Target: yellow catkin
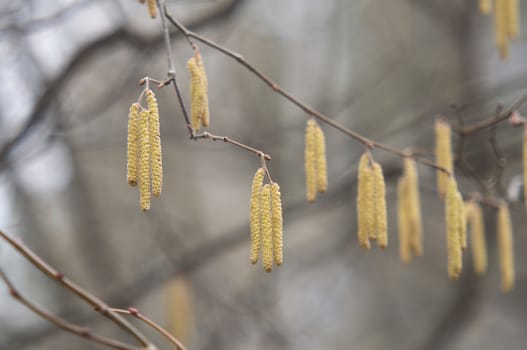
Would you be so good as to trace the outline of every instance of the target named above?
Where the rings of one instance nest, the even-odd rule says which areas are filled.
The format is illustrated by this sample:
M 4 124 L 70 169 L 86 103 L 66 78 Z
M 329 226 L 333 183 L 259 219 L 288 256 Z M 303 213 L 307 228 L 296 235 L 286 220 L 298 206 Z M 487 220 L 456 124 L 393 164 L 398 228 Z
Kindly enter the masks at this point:
M 408 215 L 407 204 L 407 197 L 406 182 L 407 182 L 405 177 L 400 177 L 398 181 L 397 190 L 397 207 L 398 225 L 399 247 L 399 252 L 400 260 L 405 264 L 409 263 L 412 259 L 412 255 L 410 243 L 410 236 Z
M 495 10 L 494 19 L 496 43 L 501 57 L 502 59 L 506 59 L 509 54 L 509 46 L 508 39 L 509 39 L 507 19 L 508 7 L 508 0 L 496 0 L 495 5 Z
M 317 185 L 317 189 L 319 193 L 326 193 L 328 185 L 327 172 L 327 163 L 326 152 L 325 137 L 323 131 L 317 123 L 316 127 L 315 138 L 316 167 Z
M 372 226 L 373 216 L 373 201 L 371 188 L 372 182 L 372 178 L 371 169 L 369 163 L 370 162 L 368 154 L 364 153 L 361 157 L 359 162 L 358 175 L 357 211 L 358 229 L 358 237 L 361 248 L 368 250 L 370 250 L 369 233 Z
M 487 271 L 487 252 L 484 223 L 483 219 L 482 210 L 478 203 L 472 200 L 465 203 L 465 213 L 467 224 L 470 229 L 471 247 L 473 264 L 475 273 L 481 276 Z
M 203 89 L 203 103 L 201 117 L 201 122 L 204 127 L 208 127 L 210 123 L 210 117 L 208 93 L 208 81 L 206 73 L 201 54 L 199 51 L 195 51 L 195 60 L 197 65 L 199 69 L 200 78 Z
M 498 233 L 498 246 L 500 257 L 500 263 L 502 278 L 502 282 L 501 286 L 504 293 L 510 292 L 513 289 L 515 280 L 514 262 L 513 239 L 511 221 L 508 205 L 504 202 L 499 206 L 498 217 L 498 225 L 497 229 Z
M 436 164 L 452 173 L 453 165 L 451 138 L 451 130 L 449 124 L 441 119 L 437 119 L 435 123 L 435 150 Z M 437 170 L 437 179 L 438 191 L 440 198 L 445 199 L 446 190 L 449 179 L 449 175 L 442 171 Z
M 278 184 L 273 182 L 271 186 L 271 204 L 272 220 L 273 242 L 273 252 L 275 264 L 279 266 L 283 264 L 283 229 L 282 206 L 281 199 L 280 188 Z
M 375 227 L 377 239 L 377 243 L 380 248 L 384 249 L 388 246 L 387 223 L 387 212 L 386 208 L 385 187 L 385 182 L 382 169 L 380 163 L 373 163 L 374 189 L 374 197 Z
M 481 13 L 487 15 L 491 13 L 492 11 L 492 1 L 494 0 L 479 0 L 479 9 Z
M 163 173 L 162 164 L 162 152 L 160 136 L 160 125 L 158 105 L 155 95 L 151 90 L 148 90 L 146 94 L 149 116 L 150 141 L 151 145 L 151 155 L 152 189 L 152 195 L 155 197 L 160 197 L 162 190 Z
M 462 266 L 462 256 L 460 240 L 460 216 L 458 199 L 457 194 L 457 185 L 455 179 L 451 177 L 447 185 L 447 190 L 445 204 L 446 234 L 448 262 L 448 274 L 450 279 L 457 280 L 461 272 Z
M 421 211 L 419 192 L 419 183 L 416 162 L 410 158 L 405 158 L 404 163 L 404 175 L 407 181 L 406 188 L 407 193 L 406 206 L 408 211 L 407 215 L 409 235 L 409 240 L 410 248 L 415 256 L 421 256 L 423 253 L 423 235 Z
M 524 194 L 524 199 L 526 209 L 527 207 L 527 126 L 524 130 L 523 139 L 523 174 Z
M 519 35 L 519 12 L 518 14 L 519 5 L 518 0 L 506 0 L 507 4 L 507 29 L 508 35 L 510 39 L 517 39 Z
M 194 130 L 197 131 L 201 128 L 202 122 L 202 116 L 204 108 L 204 87 L 203 85 L 201 71 L 196 62 L 195 57 L 191 57 L 187 62 L 187 66 L 191 75 L 191 83 L 190 87 L 191 101 L 191 123 Z
M 316 198 L 317 185 L 316 170 L 316 153 L 315 149 L 316 129 L 316 123 L 314 119 L 308 119 L 305 132 L 305 165 L 306 187 L 306 198 L 308 202 L 312 203 Z
M 192 298 L 192 291 L 191 287 L 185 279 L 181 278 L 173 278 L 168 284 L 166 288 L 167 302 L 168 306 L 167 311 L 167 330 L 179 340 L 183 343 L 188 343 L 190 339 L 194 323 L 194 318 Z
M 155 18 L 157 15 L 157 7 L 156 0 L 148 0 L 147 4 L 149 15 L 152 17 L 150 18 Z
M 250 204 L 250 231 L 251 235 L 250 258 L 251 264 L 256 264 L 259 257 L 261 245 L 261 195 L 265 171 L 263 168 L 259 168 L 253 177 Z
M 139 130 L 139 143 L 140 147 L 139 164 L 139 180 L 140 202 L 141 210 L 146 211 L 150 209 L 151 190 L 150 183 L 150 147 L 149 120 L 149 113 L 145 110 L 143 110 L 140 115 Z
M 261 215 L 262 225 L 261 223 L 262 231 L 262 259 L 264 270 L 267 272 L 271 272 L 273 267 L 273 239 L 272 224 L 271 201 L 271 192 L 269 184 L 265 184 L 262 189 L 261 194 Z
M 138 146 L 139 112 L 140 108 L 138 104 L 134 103 L 130 108 L 129 112 L 128 121 L 127 149 L 127 180 L 128 184 L 132 186 L 136 186 L 138 181 Z
M 467 229 L 466 225 L 467 225 L 466 221 L 465 208 L 464 202 L 460 193 L 458 192 L 457 191 L 456 197 L 457 199 L 458 211 L 460 214 L 459 219 L 459 223 L 460 245 L 462 250 L 465 250 L 467 246 Z

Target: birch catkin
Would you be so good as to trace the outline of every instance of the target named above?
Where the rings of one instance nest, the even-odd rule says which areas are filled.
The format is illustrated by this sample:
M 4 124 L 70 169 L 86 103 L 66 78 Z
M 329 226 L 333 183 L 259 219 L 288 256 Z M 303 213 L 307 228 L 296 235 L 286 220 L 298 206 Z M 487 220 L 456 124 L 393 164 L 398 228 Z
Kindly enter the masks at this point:
M 492 11 L 492 1 L 494 0 L 479 0 L 479 9 L 481 13 L 487 15 L 491 13 Z
M 195 61 L 199 71 L 201 83 L 203 90 L 203 103 L 201 115 L 201 123 L 204 127 L 208 127 L 210 123 L 210 115 L 208 95 L 208 80 L 202 58 L 200 51 L 195 51 Z
M 283 228 L 282 209 L 280 189 L 279 185 L 274 182 L 271 185 L 271 204 L 272 220 L 273 242 L 272 241 L 274 260 L 276 265 L 279 266 L 283 264 Z
M 152 17 L 150 18 L 155 18 L 157 15 L 157 7 L 156 0 L 148 0 L 147 4 L 149 15 Z
M 507 34 L 510 39 L 517 39 L 519 35 L 519 15 L 518 11 L 519 5 L 518 0 L 506 0 L 507 6 L 506 10 L 507 12 Z
M 262 236 L 262 259 L 264 270 L 267 272 L 271 272 L 273 267 L 273 235 L 272 224 L 271 201 L 271 192 L 269 184 L 265 184 L 262 189 L 261 194 Z
M 151 153 L 152 191 L 152 195 L 155 197 L 160 197 L 162 190 L 163 173 L 162 166 L 162 153 L 160 135 L 160 125 L 158 105 L 155 95 L 151 90 L 148 90 L 146 94 L 149 116 L 150 144 L 151 142 Z
M 435 150 L 436 164 L 441 167 L 452 173 L 453 165 L 451 139 L 451 130 L 449 124 L 441 119 L 436 119 L 435 126 L 435 135 L 436 141 Z M 449 175 L 440 170 L 436 170 L 437 178 L 438 191 L 440 198 L 445 199 L 446 190 L 449 180 Z
M 465 207 L 464 202 L 460 193 L 458 191 L 456 195 L 459 215 L 459 226 L 460 242 L 460 246 L 462 250 L 465 250 L 467 246 L 467 229 L 466 224 L 467 226 L 465 211 Z
M 410 244 L 410 234 L 408 222 L 407 195 L 406 184 L 407 182 L 405 176 L 399 178 L 397 188 L 397 207 L 398 225 L 399 247 L 399 252 L 400 260 L 405 264 L 410 262 L 412 258 L 412 254 Z
M 374 225 L 373 208 L 372 185 L 373 183 L 372 178 L 372 174 L 369 163 L 370 162 L 368 153 L 364 153 L 361 157 L 359 162 L 358 175 L 357 213 L 358 227 L 358 237 L 361 248 L 368 250 L 370 249 L 370 244 L 369 240 L 370 230 Z
M 261 195 L 265 171 L 263 168 L 259 168 L 255 174 L 253 178 L 251 194 L 250 205 L 250 225 L 251 239 L 250 256 L 250 260 L 252 264 L 256 264 L 258 260 L 260 252 L 261 246 Z
M 315 134 L 315 148 L 317 187 L 317 191 L 320 193 L 326 193 L 328 184 L 327 175 L 327 165 L 326 154 L 325 137 L 323 131 L 320 126 L 316 123 Z
M 416 162 L 411 158 L 405 158 L 404 163 L 404 175 L 406 179 L 406 206 L 408 213 L 406 214 L 410 248 L 415 256 L 421 256 L 423 253 L 423 241 L 421 209 L 419 193 L 419 186 Z
M 305 134 L 305 164 L 306 186 L 306 197 L 307 201 L 311 203 L 316 199 L 316 190 L 317 185 L 316 170 L 316 153 L 315 149 L 316 135 L 316 123 L 314 119 L 308 119 Z
M 192 333 L 194 322 L 194 317 L 192 297 L 192 290 L 190 285 L 185 279 L 178 277 L 170 281 L 166 287 L 168 308 L 167 323 L 169 332 L 183 343 L 187 343 Z
M 388 243 L 387 226 L 387 215 L 385 193 L 385 182 L 383 174 L 382 169 L 379 163 L 375 162 L 373 165 L 374 198 L 375 226 L 376 235 L 378 246 L 383 249 L 387 248 Z
M 205 101 L 204 100 L 205 92 L 200 69 L 197 64 L 194 56 L 187 61 L 187 66 L 191 75 L 191 84 L 190 88 L 191 100 L 191 121 L 193 129 L 197 131 L 201 128 L 202 122 L 202 116 L 204 112 Z
M 140 206 L 141 210 L 146 211 L 150 209 L 151 188 L 150 187 L 150 148 L 149 113 L 145 110 L 140 113 L 139 132 L 140 155 L 139 156 L 139 180 L 140 202 Z
M 457 187 L 455 179 L 451 177 L 447 185 L 447 190 L 445 204 L 447 249 L 448 261 L 448 274 L 450 279 L 457 280 L 461 272 L 462 266 L 462 259 L 460 239 L 460 215 L 457 194 Z
M 128 118 L 128 124 L 127 147 L 127 180 L 128 184 L 132 186 L 136 186 L 138 181 L 138 141 L 139 119 L 139 114 L 140 106 L 136 103 L 131 105 Z
M 508 6 L 507 2 L 510 0 L 496 0 L 495 5 L 495 12 L 494 17 L 496 44 L 498 48 L 500 55 L 501 59 L 506 59 L 509 53 L 508 40 L 508 26 L 507 21 Z
M 467 225 L 470 229 L 471 247 L 473 264 L 475 273 L 481 276 L 487 271 L 487 251 L 483 217 L 481 208 L 477 202 L 470 200 L 465 205 L 465 214 L 467 222 Z
M 500 257 L 500 263 L 502 278 L 502 291 L 505 293 L 509 292 L 513 289 L 515 280 L 514 262 L 513 239 L 510 215 L 508 206 L 504 201 L 500 205 L 498 213 L 498 245 Z

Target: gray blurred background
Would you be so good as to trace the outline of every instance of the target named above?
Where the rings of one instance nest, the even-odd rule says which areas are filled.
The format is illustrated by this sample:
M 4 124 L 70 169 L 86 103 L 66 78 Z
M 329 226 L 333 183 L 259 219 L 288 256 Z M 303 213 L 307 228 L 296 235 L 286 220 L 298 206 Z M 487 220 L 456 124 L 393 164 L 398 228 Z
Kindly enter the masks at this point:
M 251 179 L 259 164 L 257 157 L 227 144 L 190 141 L 172 88 L 156 91 L 160 107 L 165 182 L 162 198 L 153 200 L 150 213 L 139 212 L 137 190 L 125 183 L 127 110 L 142 90 L 137 83 L 144 76 L 164 79 L 167 68 L 159 18 L 151 21 L 144 6 L 133 0 L 25 0 L 0 3 L 0 229 L 24 239 L 35 252 L 82 286 L 115 307 L 133 306 L 176 333 L 192 349 L 522 349 L 527 345 L 527 259 L 520 248 L 526 245 L 524 206 L 516 201 L 521 170 L 521 131 L 502 123 L 496 129 L 496 140 L 506 159 L 504 176 L 496 176 L 496 160 L 486 129 L 465 139 L 466 160 L 491 193 L 500 196 L 509 190 L 515 231 L 517 284 L 510 295 L 501 294 L 493 209 L 485 208 L 490 269 L 484 278 L 474 276 L 468 251 L 461 280 L 455 283 L 448 281 L 442 204 L 435 193 L 435 174 L 431 169 L 419 166 L 425 233 L 425 255 L 405 267 L 398 258 L 394 187 L 401 170 L 401 160 L 376 150 L 373 155 L 384 167 L 387 185 L 390 248 L 361 252 L 356 240 L 356 161 L 365 148 L 346 136 L 325 126 L 328 154 L 329 192 L 310 205 L 305 202 L 303 157 L 305 114 L 276 94 L 233 60 L 200 44 L 209 78 L 211 132 L 228 136 L 269 153 L 271 174 L 282 188 L 285 226 L 285 264 L 270 274 L 249 263 L 248 211 Z M 449 105 L 458 105 L 467 124 L 492 116 L 498 103 L 510 104 L 523 92 L 527 78 L 527 27 L 511 47 L 511 58 L 501 62 L 494 41 L 492 18 L 478 13 L 477 0 L 324 0 L 181 0 L 168 2 L 169 11 L 190 28 L 238 52 L 288 90 L 322 112 L 365 135 L 400 148 L 413 145 L 426 152 L 433 149 L 433 119 L 440 113 L 456 123 L 459 117 Z M 43 276 L 4 243 L 0 242 L 0 264 L 25 296 L 53 312 L 108 335 L 127 339 L 117 328 Z M 14 301 L 0 285 L 0 349 L 103 349 L 94 344 L 58 330 Z M 193 52 L 180 35 L 174 34 L 173 41 L 178 77 L 188 106 L 189 78 L 185 63 Z M 479 189 L 473 177 L 459 171 L 460 188 L 466 193 Z M 170 346 L 150 330 L 137 323 L 164 350 Z

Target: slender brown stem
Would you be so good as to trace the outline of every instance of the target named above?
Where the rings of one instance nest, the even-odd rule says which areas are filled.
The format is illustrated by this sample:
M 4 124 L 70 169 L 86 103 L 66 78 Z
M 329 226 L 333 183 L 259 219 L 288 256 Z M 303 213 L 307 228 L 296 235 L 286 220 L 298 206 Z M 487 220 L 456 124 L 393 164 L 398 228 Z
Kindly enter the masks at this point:
M 140 320 L 161 334 L 179 349 L 182 350 L 187 350 L 185 346 L 181 342 L 162 327 L 156 323 L 152 320 L 140 313 L 137 309 L 133 308 L 124 309 L 112 308 L 112 312 L 113 311 L 120 314 L 124 314 L 132 316 Z
M 0 280 L 2 280 L 6 286 L 10 295 L 16 300 L 41 317 L 47 321 L 66 331 L 93 342 L 118 350 L 138 350 L 143 349 L 103 336 L 95 334 L 88 328 L 78 326 L 52 314 L 44 310 L 21 295 L 14 285 L 4 272 L 4 271 L 0 269 Z
M 95 296 L 86 291 L 67 278 L 44 261 L 27 247 L 19 240 L 14 238 L 0 230 L 0 238 L 2 238 L 14 248 L 39 270 L 62 286 L 93 307 L 98 312 L 105 317 L 109 319 L 137 340 L 144 348 L 155 349 L 155 347 L 143 334 L 118 314 L 114 312 L 102 301 Z
M 199 139 L 210 139 L 213 141 L 221 141 L 232 144 L 243 149 L 250 151 L 256 154 L 256 155 L 264 157 L 267 160 L 271 160 L 271 159 L 270 155 L 266 154 L 261 151 L 254 148 L 241 143 L 230 138 L 225 136 L 220 136 L 212 134 L 208 132 L 204 132 L 200 134 L 195 134 L 192 138 L 196 140 Z

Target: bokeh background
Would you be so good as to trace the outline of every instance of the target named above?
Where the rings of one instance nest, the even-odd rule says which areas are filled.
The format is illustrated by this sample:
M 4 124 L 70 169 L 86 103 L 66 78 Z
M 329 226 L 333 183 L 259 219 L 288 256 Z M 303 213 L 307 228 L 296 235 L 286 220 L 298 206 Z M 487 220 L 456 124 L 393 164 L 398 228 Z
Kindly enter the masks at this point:
M 495 209 L 485 208 L 490 269 L 484 278 L 476 278 L 467 252 L 461 279 L 456 284 L 448 280 L 442 203 L 434 192 L 435 174 L 431 169 L 419 166 L 425 233 L 425 255 L 406 266 L 398 261 L 395 185 L 401 170 L 401 159 L 374 150 L 374 158 L 382 163 L 387 181 L 390 247 L 385 251 L 361 252 L 356 239 L 356 166 L 364 147 L 335 130 L 324 126 L 328 149 L 329 191 L 312 204 L 305 202 L 303 155 L 306 114 L 280 97 L 233 60 L 200 44 L 209 78 L 211 132 L 226 135 L 271 154 L 270 172 L 282 189 L 285 231 L 285 264 L 268 275 L 248 262 L 249 244 L 248 214 L 251 178 L 260 164 L 256 156 L 227 144 L 190 140 L 172 88 L 156 91 L 160 106 L 165 184 L 161 198 L 153 200 L 150 213 L 139 211 L 137 191 L 125 183 L 127 110 L 142 90 L 137 81 L 145 76 L 164 79 L 167 69 L 160 19 L 149 19 L 145 6 L 131 0 L 26 0 L 0 2 L 0 229 L 22 238 L 32 249 L 74 281 L 115 307 L 133 306 L 176 333 L 190 349 L 521 349 L 527 345 L 527 259 L 521 251 L 527 242 L 521 192 L 521 131 L 502 122 L 494 131 L 482 130 L 463 141 L 472 173 L 458 172 L 464 194 L 484 187 L 493 195 L 510 199 L 515 237 L 517 283 L 510 295 L 502 295 L 496 250 Z M 493 116 L 498 104 L 510 105 L 524 90 L 527 76 L 527 28 L 523 26 L 519 40 L 512 43 L 510 59 L 501 61 L 495 46 L 492 17 L 479 14 L 477 0 L 324 0 L 169 0 L 168 10 L 193 30 L 235 50 L 293 94 L 329 116 L 367 136 L 399 148 L 415 146 L 427 154 L 433 149 L 433 122 L 437 115 L 469 124 Z M 0 264 L 24 295 L 58 315 L 111 336 L 127 339 L 116 327 L 42 275 L 4 243 L 0 242 Z M 12 299 L 0 285 L 0 349 L 98 349 L 102 347 L 56 329 Z M 172 38 L 177 73 L 188 106 L 189 78 L 185 63 L 193 51 L 175 31 Z M 497 176 L 497 160 L 488 138 L 495 132 L 498 147 L 506 159 L 503 176 Z M 164 350 L 170 345 L 133 319 Z M 527 7 L 522 3 L 521 16 L 527 19 Z

